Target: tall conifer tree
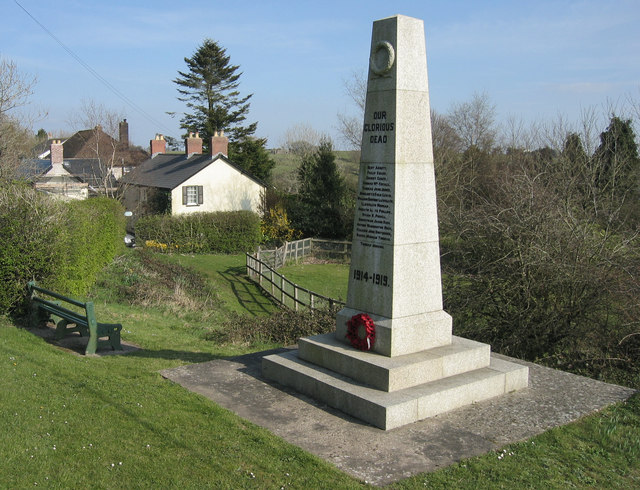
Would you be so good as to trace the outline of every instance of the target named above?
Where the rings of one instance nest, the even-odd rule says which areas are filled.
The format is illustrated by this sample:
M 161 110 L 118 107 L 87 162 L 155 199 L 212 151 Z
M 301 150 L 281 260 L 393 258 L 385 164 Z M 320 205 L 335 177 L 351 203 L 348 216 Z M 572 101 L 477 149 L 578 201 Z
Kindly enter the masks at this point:
M 230 64 L 230 57 L 226 55 L 226 50 L 210 39 L 205 39 L 203 43 L 190 58 L 184 58 L 188 71 L 178 71 L 179 77 L 172 81 L 178 85 L 179 100 L 185 102 L 188 109 L 181 120 L 181 128 L 193 132 L 199 132 L 206 143 L 215 132 L 224 130 L 232 141 L 237 141 L 256 132 L 257 122 L 243 126 L 250 107 L 249 100 L 253 94 L 242 97 L 238 90 L 240 77 L 243 73 L 238 72 L 239 66 Z
M 190 58 L 184 58 L 188 71 L 178 71 L 179 77 L 172 81 L 178 85 L 179 100 L 186 102 L 187 110 L 181 120 L 181 128 L 189 132 L 199 132 L 203 140 L 204 148 L 208 148 L 211 136 L 216 132 L 224 131 L 230 140 L 229 151 L 231 160 L 265 181 L 269 180 L 271 171 L 275 164 L 266 150 L 266 139 L 253 137 L 258 123 L 244 124 L 248 114 L 250 105 L 249 100 L 253 94 L 242 96 L 238 90 L 241 73 L 238 65 L 232 65 L 225 49 L 212 39 L 205 39 L 203 43 Z

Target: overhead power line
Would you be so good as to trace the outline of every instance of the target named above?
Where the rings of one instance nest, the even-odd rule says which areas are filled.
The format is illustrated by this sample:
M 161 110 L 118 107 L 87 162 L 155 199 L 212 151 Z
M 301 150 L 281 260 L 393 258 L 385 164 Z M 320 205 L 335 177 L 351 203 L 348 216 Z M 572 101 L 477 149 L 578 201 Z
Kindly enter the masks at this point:
M 101 75 L 67 46 L 56 36 L 39 21 L 22 5 L 17 0 L 13 0 L 38 26 L 58 44 L 74 59 L 86 70 L 126 104 L 150 122 L 160 129 L 163 129 L 167 134 L 173 131 L 155 119 L 137 104 L 128 97 Z

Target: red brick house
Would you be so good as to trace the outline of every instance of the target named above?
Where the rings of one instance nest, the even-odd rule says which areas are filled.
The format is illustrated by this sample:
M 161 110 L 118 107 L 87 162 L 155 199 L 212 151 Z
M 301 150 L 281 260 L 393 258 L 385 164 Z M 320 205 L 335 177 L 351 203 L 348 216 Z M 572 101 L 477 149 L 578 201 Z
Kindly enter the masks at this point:
M 68 138 L 61 140 L 65 158 L 72 159 L 99 159 L 102 166 L 109 169 L 113 176 L 117 179 L 121 178 L 123 174 L 134 168 L 139 164 L 149 158 L 149 153 L 138 147 L 133 147 L 129 144 L 128 125 L 126 119 L 119 123 L 119 139 L 115 139 L 105 132 L 99 125 L 92 129 L 82 130 L 77 132 Z M 54 139 L 48 139 L 42 146 L 38 158 L 43 160 L 50 159 L 50 147 Z

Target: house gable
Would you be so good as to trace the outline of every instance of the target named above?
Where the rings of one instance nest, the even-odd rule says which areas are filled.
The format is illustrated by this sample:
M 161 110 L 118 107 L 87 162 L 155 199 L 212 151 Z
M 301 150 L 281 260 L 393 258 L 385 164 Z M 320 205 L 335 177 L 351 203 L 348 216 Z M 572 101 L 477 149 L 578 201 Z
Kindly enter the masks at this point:
M 222 157 L 216 157 L 211 163 L 175 187 L 171 191 L 171 204 L 172 214 L 184 214 L 194 212 L 234 211 L 239 210 L 247 210 L 259 213 L 265 185 L 243 172 Z

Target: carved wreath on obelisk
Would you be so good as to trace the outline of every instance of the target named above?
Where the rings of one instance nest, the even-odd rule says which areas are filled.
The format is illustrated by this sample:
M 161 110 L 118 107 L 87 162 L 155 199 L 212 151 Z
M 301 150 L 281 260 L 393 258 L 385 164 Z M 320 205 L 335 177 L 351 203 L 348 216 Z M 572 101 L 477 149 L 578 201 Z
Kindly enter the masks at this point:
M 378 76 L 382 76 L 390 71 L 395 61 L 395 51 L 392 45 L 387 41 L 378 41 L 372 50 L 370 61 L 371 70 Z

